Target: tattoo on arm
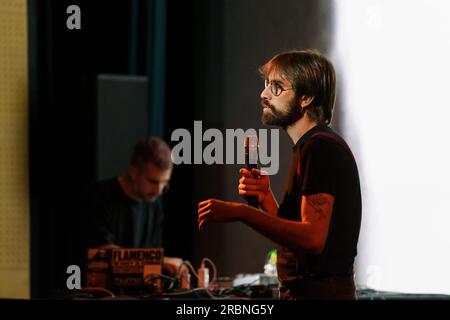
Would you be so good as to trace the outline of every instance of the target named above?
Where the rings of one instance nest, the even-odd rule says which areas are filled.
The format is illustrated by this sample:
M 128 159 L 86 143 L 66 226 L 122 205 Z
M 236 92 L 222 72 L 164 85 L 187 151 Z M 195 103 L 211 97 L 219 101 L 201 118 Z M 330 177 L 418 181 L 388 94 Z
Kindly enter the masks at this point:
M 320 194 L 316 194 L 309 196 L 305 197 L 308 203 L 315 211 L 318 215 L 319 219 L 323 219 L 327 216 L 326 215 L 325 211 L 330 205 L 329 199 L 324 195 Z

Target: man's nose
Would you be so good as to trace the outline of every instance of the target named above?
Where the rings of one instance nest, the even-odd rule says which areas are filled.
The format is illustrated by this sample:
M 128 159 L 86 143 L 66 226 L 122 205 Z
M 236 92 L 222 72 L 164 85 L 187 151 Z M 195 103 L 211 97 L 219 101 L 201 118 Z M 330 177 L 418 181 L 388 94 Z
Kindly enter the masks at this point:
M 266 88 L 265 86 L 260 95 L 261 99 L 269 100 L 273 97 L 272 96 L 270 89 L 270 86 L 267 86 Z
M 165 183 L 159 183 L 158 186 L 158 194 L 161 195 L 164 191 Z
M 153 191 L 159 195 L 161 195 L 164 191 L 164 190 L 166 183 L 162 182 L 154 184 L 154 188 Z
M 150 188 L 150 192 L 154 194 L 161 194 L 163 189 L 163 183 L 151 183 Z

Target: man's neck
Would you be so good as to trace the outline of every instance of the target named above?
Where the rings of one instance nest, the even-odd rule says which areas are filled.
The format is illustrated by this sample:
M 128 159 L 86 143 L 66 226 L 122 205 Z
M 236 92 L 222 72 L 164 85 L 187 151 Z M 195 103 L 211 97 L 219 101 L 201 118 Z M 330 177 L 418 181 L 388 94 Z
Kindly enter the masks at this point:
M 317 125 L 317 122 L 315 121 L 310 120 L 306 113 L 303 117 L 296 122 L 290 126 L 288 126 L 286 130 L 291 139 L 295 145 L 304 134 Z
M 127 177 L 125 176 L 120 176 L 117 178 L 122 191 L 124 192 L 127 197 L 135 201 L 141 201 L 138 196 L 137 196 L 133 190 L 131 183 Z

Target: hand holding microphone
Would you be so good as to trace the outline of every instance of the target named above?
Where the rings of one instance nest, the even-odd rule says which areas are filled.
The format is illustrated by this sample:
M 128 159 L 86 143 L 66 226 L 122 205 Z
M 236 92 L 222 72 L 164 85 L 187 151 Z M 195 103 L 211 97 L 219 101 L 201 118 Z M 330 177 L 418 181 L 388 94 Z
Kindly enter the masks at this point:
M 269 179 L 267 175 L 261 175 L 261 171 L 257 168 L 258 156 L 258 140 L 256 136 L 246 136 L 244 141 L 245 157 L 245 162 L 246 168 L 243 168 L 239 171 L 242 177 L 239 181 L 238 191 L 240 195 L 245 197 L 249 205 L 258 208 L 260 203 L 263 201 L 267 194 L 271 193 L 270 190 Z
M 239 182 L 238 189 L 239 195 L 246 197 L 252 197 L 259 204 L 263 203 L 267 196 L 271 194 L 270 183 L 268 175 L 262 174 L 259 169 L 253 169 L 250 171 L 245 168 L 241 168 L 240 173 L 242 176 Z

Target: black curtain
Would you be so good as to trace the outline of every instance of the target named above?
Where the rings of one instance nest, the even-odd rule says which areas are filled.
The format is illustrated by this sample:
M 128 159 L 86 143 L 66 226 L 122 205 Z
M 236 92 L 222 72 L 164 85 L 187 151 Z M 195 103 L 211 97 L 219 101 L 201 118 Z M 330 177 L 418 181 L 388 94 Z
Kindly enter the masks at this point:
M 148 5 L 154 5 L 153 1 L 132 1 L 114 2 L 103 0 L 90 1 L 40 0 L 28 0 L 29 28 L 29 66 L 30 88 L 29 94 L 30 134 L 31 262 L 31 297 L 44 298 L 54 295 L 57 290 L 65 289 L 67 265 L 79 263 L 80 257 L 74 245 L 83 233 L 83 225 L 79 223 L 77 209 L 82 190 L 96 178 L 96 127 L 96 78 L 98 73 L 147 75 L 148 59 Z M 165 35 L 166 47 L 164 54 L 166 68 L 164 86 L 169 88 L 164 97 L 163 139 L 170 140 L 170 134 L 174 128 L 191 126 L 194 116 L 192 111 L 195 101 L 185 101 L 195 86 L 188 75 L 196 68 L 193 64 L 193 51 L 194 24 L 192 3 L 169 1 L 167 7 L 167 31 Z M 191 188 L 186 188 L 192 181 L 191 168 L 175 168 L 170 191 L 165 200 L 167 208 L 165 236 L 167 254 L 190 259 L 192 231 L 185 226 L 192 223 L 192 213 Z M 81 8 L 81 30 L 70 30 L 66 29 L 67 7 L 74 4 Z

